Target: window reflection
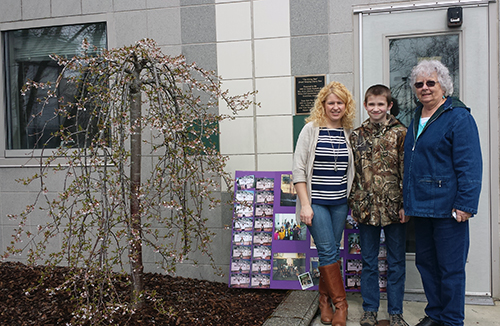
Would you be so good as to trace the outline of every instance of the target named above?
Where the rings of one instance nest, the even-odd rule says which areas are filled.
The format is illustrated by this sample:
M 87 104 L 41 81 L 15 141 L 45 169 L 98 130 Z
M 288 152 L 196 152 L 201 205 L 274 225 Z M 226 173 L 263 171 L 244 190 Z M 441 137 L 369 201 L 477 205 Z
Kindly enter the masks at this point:
M 445 35 L 438 35 L 418 37 L 396 38 L 389 40 L 390 69 L 390 86 L 393 99 L 395 112 L 390 111 L 407 127 L 410 123 L 418 100 L 412 91 L 410 83 L 410 77 L 412 68 L 421 60 L 426 59 L 435 59 L 440 61 L 448 67 L 451 76 L 453 80 L 454 90 L 453 96 L 459 97 L 459 34 L 449 34 Z M 406 251 L 415 253 L 415 240 L 413 219 L 411 219 L 407 226 L 407 232 Z
M 91 24 L 70 25 L 8 31 L 2 34 L 5 52 L 5 57 L 7 116 L 7 149 L 54 148 L 60 146 L 60 139 L 50 136 L 62 126 L 73 122 L 54 113 L 59 106 L 58 99 L 53 98 L 43 107 L 43 100 L 46 95 L 45 90 L 31 89 L 23 96 L 20 91 L 29 79 L 38 82 L 55 82 L 62 70 L 58 64 L 49 57 L 53 53 L 63 56 L 70 57 L 82 53 L 82 42 L 85 38 L 91 44 L 101 48 L 106 48 L 106 23 L 95 23 Z M 58 98 L 73 99 L 77 91 L 73 85 L 66 83 L 65 77 L 57 91 Z M 80 121 L 85 120 L 84 116 Z
M 445 35 L 438 35 L 418 37 L 396 38 L 389 40 L 390 70 L 390 86 L 392 95 L 399 110 L 397 117 L 406 127 L 411 121 L 413 109 L 416 107 L 417 99 L 412 92 L 410 81 L 410 76 L 412 68 L 422 59 L 435 59 L 440 61 L 448 67 L 454 84 L 454 91 L 453 96 L 459 97 L 459 34 L 449 34 Z

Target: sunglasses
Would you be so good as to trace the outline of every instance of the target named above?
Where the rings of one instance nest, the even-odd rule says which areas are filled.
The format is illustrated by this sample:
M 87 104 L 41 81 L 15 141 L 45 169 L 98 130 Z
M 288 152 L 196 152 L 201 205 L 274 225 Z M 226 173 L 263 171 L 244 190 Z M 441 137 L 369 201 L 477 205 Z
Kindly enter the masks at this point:
M 425 85 L 427 85 L 427 87 L 431 87 L 436 86 L 434 85 L 438 82 L 431 80 L 429 80 L 425 82 Z M 424 86 L 424 82 L 416 82 L 414 85 L 416 89 L 419 89 L 423 87 Z

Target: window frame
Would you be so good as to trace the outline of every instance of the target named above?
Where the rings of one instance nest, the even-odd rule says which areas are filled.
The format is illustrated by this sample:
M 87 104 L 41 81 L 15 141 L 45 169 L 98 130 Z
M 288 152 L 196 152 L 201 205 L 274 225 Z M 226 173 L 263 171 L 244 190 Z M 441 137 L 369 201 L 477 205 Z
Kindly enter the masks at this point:
M 110 37 L 110 28 L 112 22 L 109 14 L 97 14 L 81 17 L 67 17 L 28 21 L 24 21 L 5 23 L 0 23 L 0 32 L 2 35 L 2 41 L 0 47 L 0 60 L 2 63 L 0 66 L 0 100 L 1 104 L 0 109 L 0 123 L 3 127 L 3 132 L 0 133 L 0 166 L 26 166 L 26 159 L 33 158 L 40 158 L 47 157 L 53 154 L 57 150 L 52 148 L 42 149 L 7 149 L 8 131 L 7 108 L 7 98 L 6 89 L 7 77 L 4 64 L 6 59 L 5 54 L 6 49 L 3 40 L 3 33 L 16 30 L 25 29 L 45 28 L 50 27 L 67 25 L 92 24 L 104 23 L 106 26 L 106 37 L 107 49 L 115 46 L 115 39 Z M 40 166 L 35 163 L 34 166 Z

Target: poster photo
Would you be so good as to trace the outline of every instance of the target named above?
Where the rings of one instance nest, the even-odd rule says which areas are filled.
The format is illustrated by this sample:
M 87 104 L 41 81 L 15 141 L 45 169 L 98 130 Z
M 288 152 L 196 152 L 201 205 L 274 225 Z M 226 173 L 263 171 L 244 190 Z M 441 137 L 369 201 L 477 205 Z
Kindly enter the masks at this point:
M 385 245 L 381 245 L 379 248 L 379 253 L 378 258 L 381 259 L 386 259 L 387 257 L 387 249 Z
M 296 281 L 299 275 L 305 273 L 305 253 L 274 253 L 273 258 L 273 280 L 285 280 Z
M 232 251 L 232 256 L 233 258 L 246 259 L 250 259 L 252 254 L 252 251 L 250 246 L 234 245 Z
M 296 205 L 297 196 L 294 185 L 293 184 L 293 179 L 292 174 L 282 174 L 281 177 L 281 185 L 280 190 L 281 194 L 280 199 L 280 205 L 283 206 L 288 206 L 295 207 Z
M 251 265 L 250 260 L 241 259 L 237 259 L 233 258 L 232 260 L 231 267 L 231 272 L 242 273 L 249 273 L 250 271 L 250 267 Z
M 254 227 L 255 231 L 259 231 L 272 232 L 273 228 L 273 220 L 270 218 L 255 218 Z
M 358 223 L 355 221 L 353 217 L 349 214 L 346 219 L 346 229 L 359 229 Z
M 243 203 L 252 204 L 254 200 L 254 191 L 250 190 L 237 190 L 236 193 L 235 198 L 237 203 Z
M 269 260 L 254 260 L 252 263 L 252 273 L 266 274 L 270 274 L 271 272 L 271 261 Z
M 255 188 L 255 176 L 253 175 L 246 175 L 244 176 L 243 176 L 236 178 L 236 189 L 239 190 L 243 190 Z
M 237 245 L 251 245 L 252 243 L 252 232 L 240 231 L 237 231 L 233 232 L 233 243 Z
M 346 272 L 350 274 L 360 274 L 362 270 L 362 263 L 361 259 L 347 259 Z
M 253 229 L 253 222 L 252 218 L 234 218 L 233 221 L 233 230 L 236 231 L 252 231 Z
M 312 278 L 309 272 L 305 272 L 307 273 L 300 274 L 298 277 L 301 285 L 302 290 L 308 289 L 314 285 L 312 279 Z
M 274 192 L 272 191 L 263 190 L 261 191 L 256 191 L 255 198 L 256 203 L 274 204 Z
M 274 213 L 274 210 L 273 205 L 267 204 L 259 203 L 255 205 L 255 216 L 258 217 L 273 217 Z
M 346 278 L 346 290 L 355 291 L 359 291 L 361 287 L 361 279 L 359 275 L 347 275 Z
M 378 261 L 378 269 L 380 274 L 386 274 L 388 270 L 388 265 L 387 260 L 383 259 Z
M 248 288 L 250 285 L 250 276 L 251 275 L 247 274 L 232 273 L 230 277 L 230 287 L 239 288 Z
M 314 285 L 318 285 L 319 283 L 320 274 L 319 267 L 319 258 L 317 257 L 311 257 L 310 260 L 310 274 Z
M 270 279 L 269 275 L 261 274 L 252 274 L 251 279 L 251 287 L 254 288 L 270 288 Z
M 253 205 L 250 203 L 245 203 L 235 203 L 234 206 L 234 216 L 239 218 L 246 217 L 253 217 L 254 214 L 253 209 Z
M 386 292 L 387 288 L 387 277 L 383 275 L 379 276 L 379 287 L 381 292 Z
M 296 218 L 295 214 L 275 214 L 275 230 L 278 234 L 277 240 L 288 240 L 305 241 L 307 233 L 307 227 L 303 222 L 299 225 L 296 224 Z
M 260 259 L 265 260 L 270 260 L 271 258 L 271 246 L 257 245 L 255 245 L 253 249 L 253 258 L 256 260 Z
M 272 233 L 270 232 L 255 232 L 253 238 L 253 243 L 254 245 L 265 246 L 271 246 L 272 242 Z
M 274 178 L 269 178 L 263 177 L 261 178 L 257 178 L 256 180 L 256 184 L 255 188 L 256 190 L 260 190 L 273 191 L 274 189 Z
M 360 244 L 359 233 L 349 233 L 348 238 L 348 253 L 351 254 L 361 254 L 361 249 Z

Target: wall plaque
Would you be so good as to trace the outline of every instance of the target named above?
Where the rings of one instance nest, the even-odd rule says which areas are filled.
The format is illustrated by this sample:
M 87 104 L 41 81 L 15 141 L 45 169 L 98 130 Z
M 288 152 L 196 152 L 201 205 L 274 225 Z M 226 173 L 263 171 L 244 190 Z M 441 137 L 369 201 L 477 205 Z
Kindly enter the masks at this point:
M 295 77 L 295 94 L 296 114 L 309 114 L 311 109 L 314 105 L 315 98 L 318 93 L 325 85 L 325 75 L 319 75 L 315 76 L 299 76 Z

